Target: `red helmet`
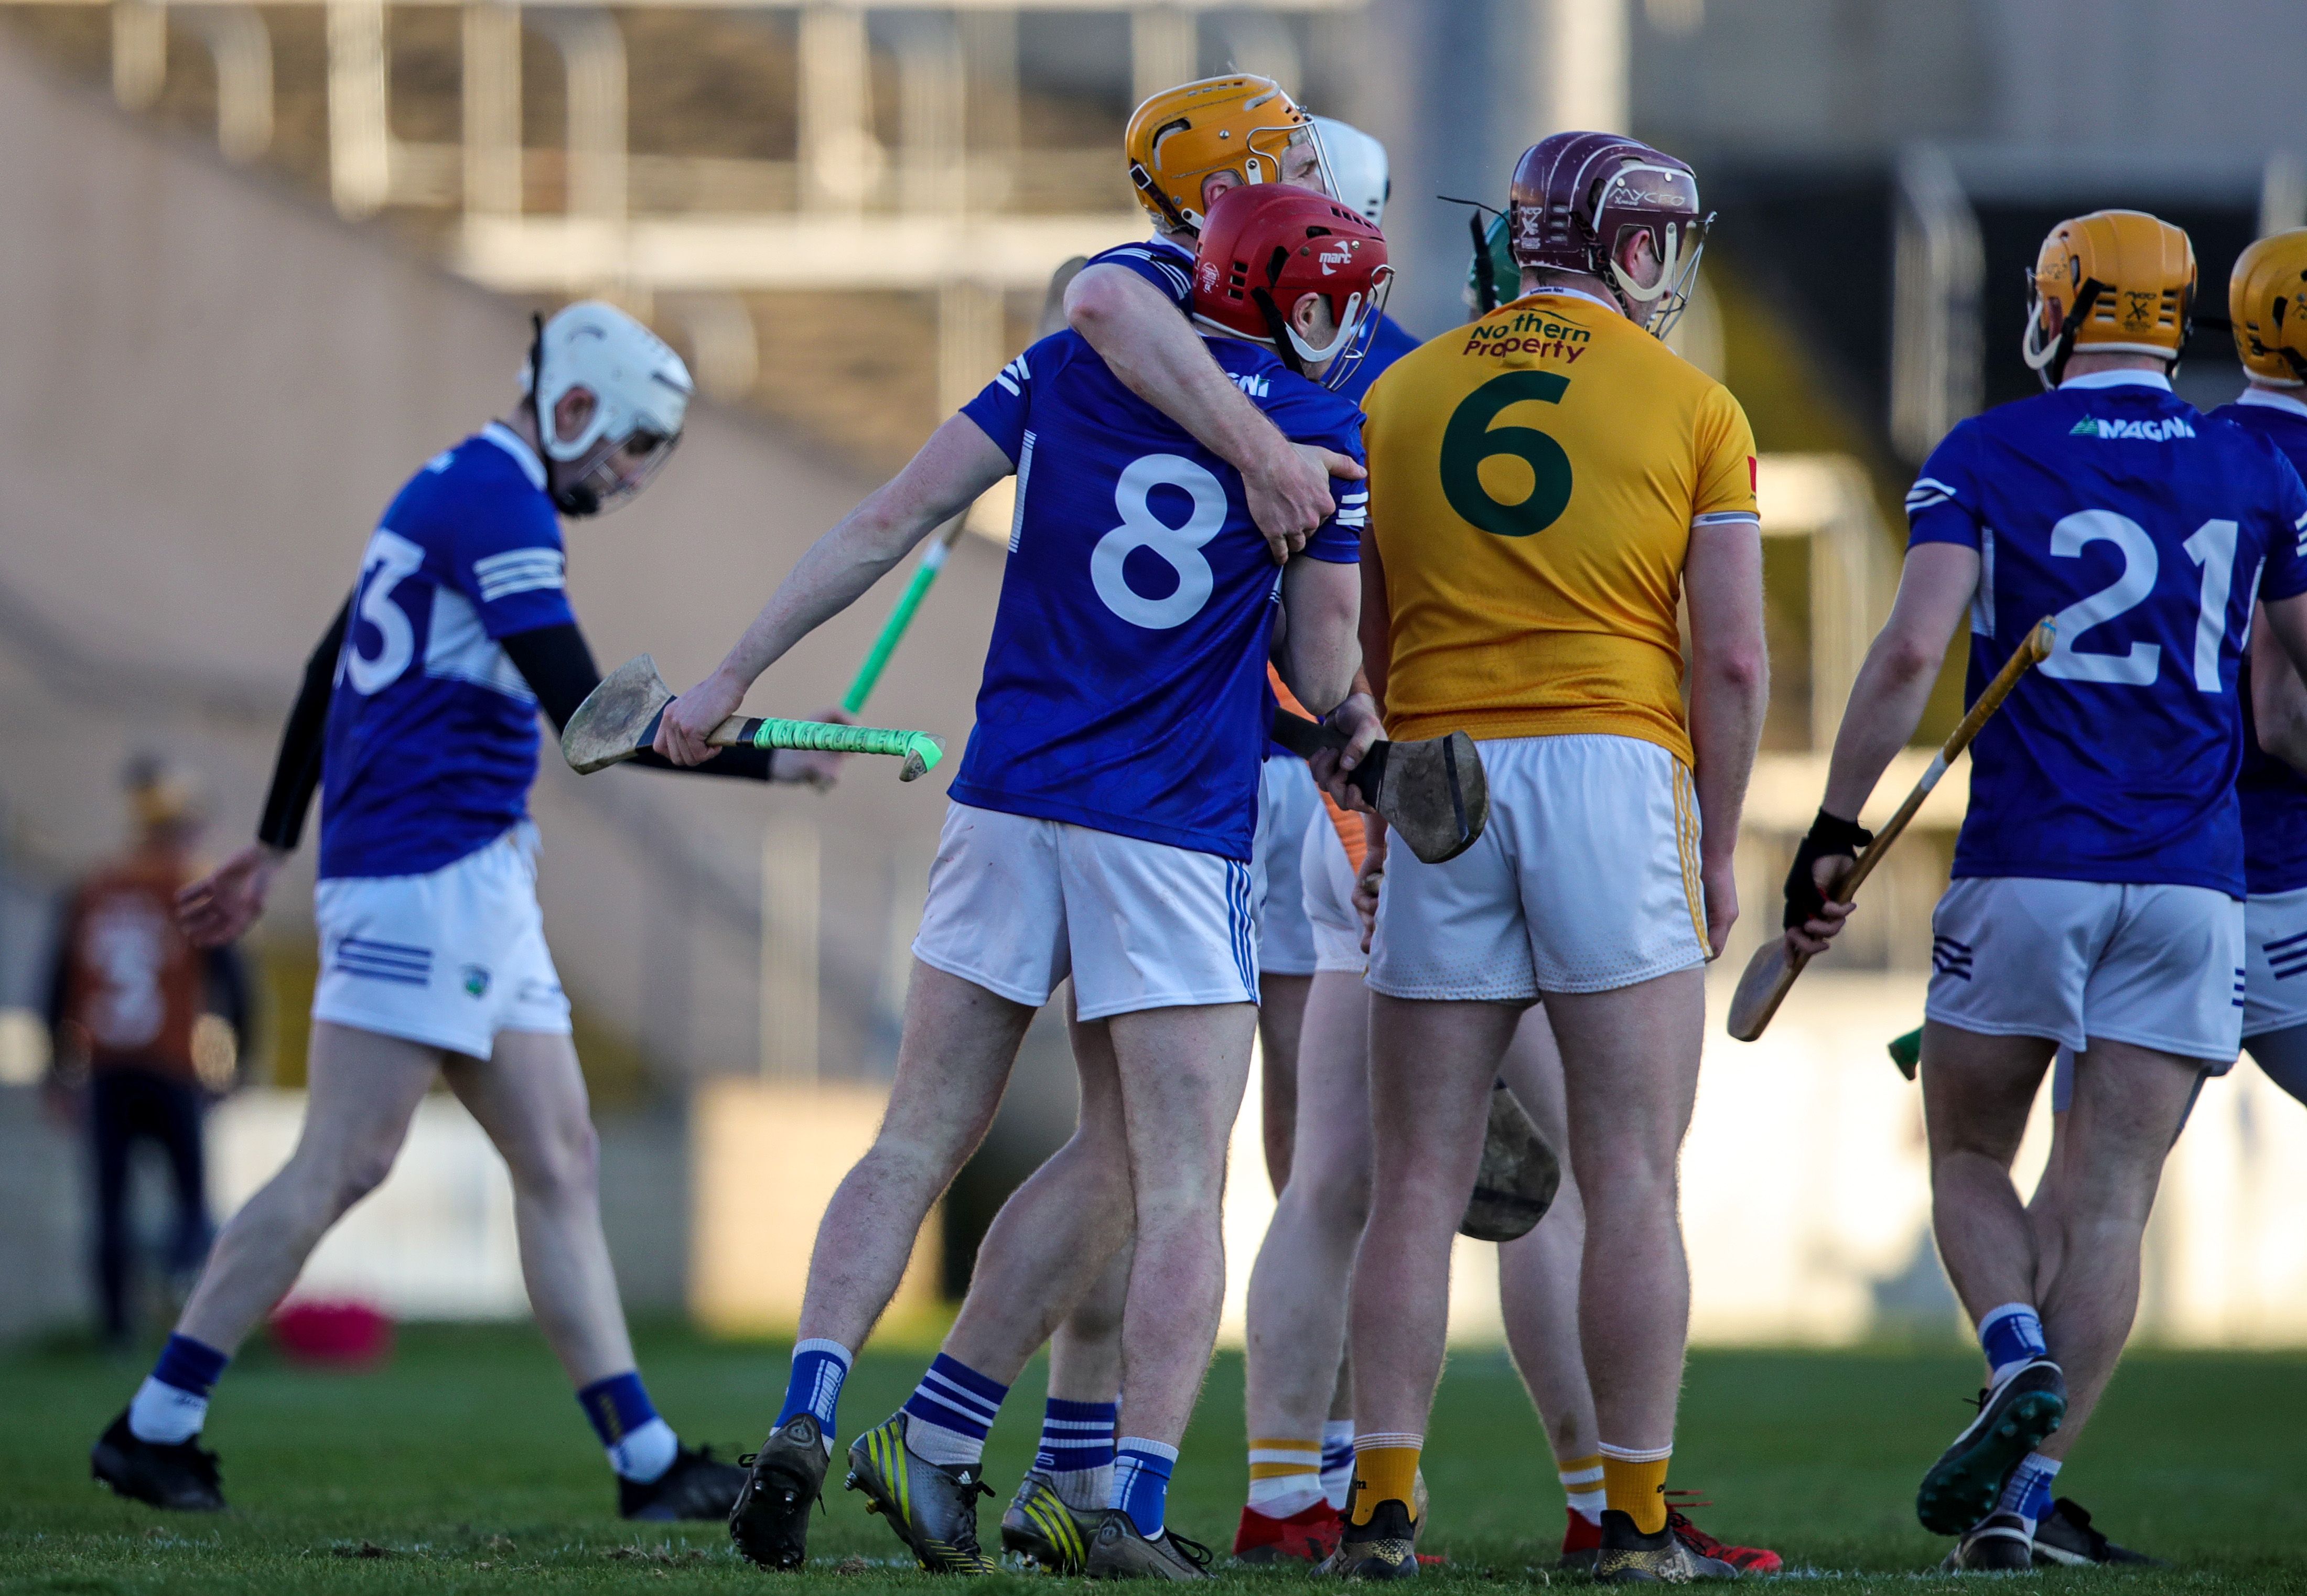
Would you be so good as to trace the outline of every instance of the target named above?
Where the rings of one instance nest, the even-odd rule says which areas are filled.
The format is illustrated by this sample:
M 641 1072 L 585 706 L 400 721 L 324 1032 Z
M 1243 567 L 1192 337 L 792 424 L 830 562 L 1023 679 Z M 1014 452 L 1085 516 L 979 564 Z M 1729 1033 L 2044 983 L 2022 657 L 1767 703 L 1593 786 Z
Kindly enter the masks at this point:
M 1627 137 L 1594 132 L 1570 132 L 1551 135 L 1524 152 L 1514 173 L 1508 212 L 1513 255 L 1520 266 L 1587 273 L 1599 278 L 1610 287 L 1632 319 L 1661 337 L 1684 308 L 1712 216 L 1701 210 L 1695 175 L 1688 164 Z M 1616 262 L 1615 251 L 1631 229 L 1647 232 L 1662 269 L 1656 282 L 1646 287 L 1629 279 Z
M 1325 360 L 1333 363 L 1323 381 L 1334 388 L 1358 363 L 1363 330 L 1375 324 L 1392 279 L 1383 233 L 1352 208 L 1309 189 L 1271 184 L 1231 189 L 1212 203 L 1198 236 L 1191 305 L 1196 320 L 1217 330 L 1271 346 L 1294 371 Z M 1323 296 L 1337 329 L 1329 344 L 1308 345 L 1289 321 L 1288 312 L 1308 292 Z

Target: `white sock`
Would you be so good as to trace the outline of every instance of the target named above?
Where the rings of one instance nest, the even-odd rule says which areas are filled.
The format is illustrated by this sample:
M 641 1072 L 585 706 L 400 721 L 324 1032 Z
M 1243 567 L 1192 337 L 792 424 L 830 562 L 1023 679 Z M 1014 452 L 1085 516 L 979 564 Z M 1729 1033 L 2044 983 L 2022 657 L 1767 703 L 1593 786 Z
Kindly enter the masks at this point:
M 1249 1479 L 1247 1503 L 1251 1510 L 1273 1519 L 1289 1518 L 1325 1500 L 1320 1471 L 1321 1449 L 1319 1443 L 1284 1438 L 1253 1440 L 1248 1450 Z
M 1354 1425 L 1351 1418 L 1325 1420 L 1322 1432 L 1322 1483 L 1325 1500 L 1334 1511 L 1343 1512 L 1351 1489 L 1353 1472 Z
M 142 1440 L 157 1445 L 177 1445 L 190 1440 L 201 1432 L 210 1403 L 207 1397 L 195 1395 L 148 1376 L 135 1393 L 129 1408 L 128 1421 L 131 1433 Z
M 660 1416 L 640 1426 L 605 1450 L 613 1469 L 621 1477 L 644 1485 L 662 1477 L 674 1462 L 679 1447 L 677 1435 Z
M 1603 1468 L 1598 1459 L 1571 1459 L 1571 1464 L 1557 1464 L 1557 1477 L 1565 1494 L 1567 1507 L 1591 1524 L 1599 1525 L 1600 1514 L 1607 1506 Z

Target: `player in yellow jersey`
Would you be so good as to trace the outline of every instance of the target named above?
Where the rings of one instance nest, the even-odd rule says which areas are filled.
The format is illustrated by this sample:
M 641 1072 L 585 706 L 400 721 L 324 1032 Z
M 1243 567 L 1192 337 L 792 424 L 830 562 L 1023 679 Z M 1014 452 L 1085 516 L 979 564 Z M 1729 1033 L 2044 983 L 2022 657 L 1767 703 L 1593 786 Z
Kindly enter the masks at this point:
M 1657 339 L 1680 308 L 1706 227 L 1693 173 L 1682 162 L 1615 134 L 1562 133 L 1526 151 L 1514 175 L 1510 219 L 1522 297 L 1397 361 L 1366 398 L 1371 490 L 1363 622 L 1367 666 L 1397 740 L 1464 729 L 1481 744 L 1492 803 L 1485 836 L 1459 859 L 1429 866 L 1398 850 L 1386 861 L 1370 965 L 1373 1205 L 1356 1266 L 1351 1317 L 1357 1430 L 1355 1494 L 1335 1566 L 1363 1577 L 1412 1575 L 1412 1480 L 1443 1356 L 1451 1237 L 1475 1176 L 1492 1080 L 1523 1009 L 1543 998 L 1563 1058 L 1569 1148 L 1588 1212 L 1579 1316 L 1606 1476 L 1598 1579 L 1625 1581 L 1735 1575 L 1671 1533 L 1664 1492 L 1687 1321 L 1687 1273 L 1677 1215 L 1676 1162 L 1694 1101 L 1703 1022 L 1702 965 L 1720 948 L 1737 913 L 1730 858 L 1767 695 L 1753 442 L 1736 399 Z M 1679 643 L 1677 604 L 1687 597 L 1692 653 Z

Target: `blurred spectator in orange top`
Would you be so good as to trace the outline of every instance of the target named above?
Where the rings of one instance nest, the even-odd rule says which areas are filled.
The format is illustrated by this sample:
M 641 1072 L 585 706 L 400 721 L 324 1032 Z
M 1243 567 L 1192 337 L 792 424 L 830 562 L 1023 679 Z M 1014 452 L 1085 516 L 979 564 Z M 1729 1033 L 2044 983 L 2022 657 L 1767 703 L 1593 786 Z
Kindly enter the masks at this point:
M 199 785 L 191 772 L 156 758 L 140 756 L 128 765 L 124 782 L 136 831 L 126 852 L 97 866 L 71 890 L 61 925 L 49 986 L 47 1017 L 54 1040 L 51 1096 L 83 1118 L 91 1144 L 97 1223 L 94 1263 L 106 1334 L 117 1341 L 131 1334 L 131 1240 L 127 1203 L 132 1150 L 140 1139 L 157 1143 L 169 1166 L 176 1218 L 164 1259 L 171 1289 L 181 1295 L 204 1260 L 212 1232 L 206 1199 L 202 1121 L 208 1103 L 234 1085 L 249 1036 L 249 999 L 244 966 L 236 948 L 197 949 L 176 927 L 173 904 L 179 889 L 202 873 L 193 850 L 205 820 Z

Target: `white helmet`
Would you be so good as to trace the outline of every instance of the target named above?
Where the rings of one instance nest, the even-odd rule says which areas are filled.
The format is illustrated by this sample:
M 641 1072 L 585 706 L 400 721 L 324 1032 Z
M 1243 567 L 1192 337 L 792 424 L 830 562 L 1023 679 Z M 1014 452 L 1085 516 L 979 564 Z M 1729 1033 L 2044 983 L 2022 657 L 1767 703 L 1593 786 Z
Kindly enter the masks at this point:
M 1334 197 L 1359 211 L 1373 226 L 1380 225 L 1390 192 L 1389 162 L 1384 145 L 1372 136 L 1350 124 L 1328 116 L 1312 116 L 1335 189 Z
M 570 466 L 591 459 L 596 463 L 553 493 L 556 502 L 568 515 L 593 515 L 632 497 L 653 476 L 679 440 L 695 385 L 684 363 L 668 345 L 630 315 L 600 301 L 579 301 L 565 306 L 548 321 L 538 316 L 529 359 L 521 374 L 521 388 L 534 399 L 540 442 L 549 459 Z M 593 394 L 596 406 L 585 425 L 572 438 L 558 438 L 553 416 L 560 399 L 578 387 Z M 609 460 L 622 448 L 640 458 L 637 465 L 620 472 Z

